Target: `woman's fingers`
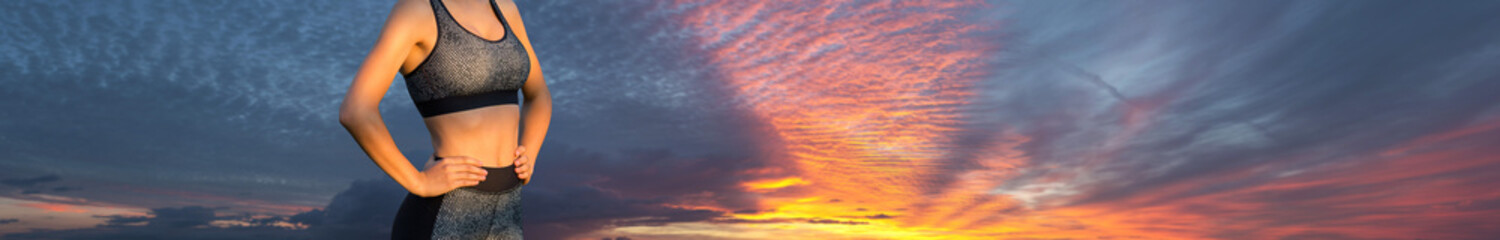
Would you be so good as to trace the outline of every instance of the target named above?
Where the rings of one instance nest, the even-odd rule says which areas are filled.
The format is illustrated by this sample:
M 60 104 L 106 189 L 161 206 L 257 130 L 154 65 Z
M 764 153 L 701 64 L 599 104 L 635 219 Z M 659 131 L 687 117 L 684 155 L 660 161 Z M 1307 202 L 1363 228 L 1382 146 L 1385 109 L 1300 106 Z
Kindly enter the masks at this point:
M 525 166 L 521 166 L 516 168 L 516 171 L 520 179 L 527 180 L 531 177 L 533 168 L 534 165 L 530 164 L 526 164 Z
M 461 174 L 459 178 L 457 179 L 468 181 L 482 181 L 486 179 L 486 177 L 485 176 L 480 174 L 467 173 L 465 174 Z
M 459 187 L 472 186 L 476 185 L 480 182 L 479 181 L 467 180 L 455 180 L 454 183 L 455 187 Z
M 458 187 L 469 186 L 473 186 L 477 184 L 485 179 L 482 175 L 469 173 L 458 173 L 450 176 L 450 181 Z
M 513 163 L 512 165 L 518 168 L 527 165 L 526 159 L 524 155 L 525 151 L 525 146 L 517 146 L 514 157 Z
M 462 165 L 447 165 L 445 169 L 448 173 L 453 174 L 461 174 L 459 175 L 469 174 L 483 176 L 488 172 L 479 167 L 474 166 Z
M 474 186 L 485 180 L 488 173 L 482 166 L 482 163 L 475 158 L 464 156 L 454 156 L 450 157 L 443 157 L 443 160 L 438 163 L 439 167 L 443 169 L 451 183 L 457 187 L 470 186 Z M 516 159 L 512 162 L 519 179 L 523 179 L 523 183 L 527 183 L 531 177 L 534 167 L 534 160 L 525 156 L 525 146 L 517 146 Z
M 445 157 L 444 162 L 445 166 L 445 170 L 447 170 L 451 173 L 463 173 L 478 174 L 482 176 L 487 173 L 476 159 L 464 156 L 457 156 L 455 157 Z M 447 160 L 451 158 L 451 163 Z
M 450 174 L 449 181 L 457 185 L 462 186 L 469 186 L 474 185 L 484 180 L 484 177 L 478 175 L 472 174 L 456 174 L 451 176 Z
M 477 159 L 466 156 L 456 156 L 452 157 L 444 157 L 445 162 L 450 178 L 456 186 L 473 186 L 484 180 L 487 173 L 481 166 L 481 164 Z M 450 158 L 453 161 L 449 162 Z

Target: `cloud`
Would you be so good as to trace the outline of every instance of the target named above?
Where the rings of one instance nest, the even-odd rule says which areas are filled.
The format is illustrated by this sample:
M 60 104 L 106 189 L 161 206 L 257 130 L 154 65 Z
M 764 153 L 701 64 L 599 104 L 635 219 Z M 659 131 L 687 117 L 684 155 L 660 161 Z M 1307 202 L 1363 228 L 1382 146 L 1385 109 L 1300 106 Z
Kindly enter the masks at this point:
M 595 231 L 634 226 L 657 226 L 673 223 L 702 222 L 726 217 L 731 210 L 759 208 L 754 196 L 741 189 L 738 185 L 744 178 L 757 177 L 744 171 L 761 167 L 754 154 L 732 153 L 709 154 L 697 156 L 684 156 L 668 149 L 638 149 L 611 153 L 588 150 L 565 143 L 553 143 L 544 148 L 539 155 L 536 179 L 523 190 L 524 203 L 523 208 L 528 237 L 547 239 L 573 238 L 592 235 Z
M 406 191 L 392 180 L 386 179 L 364 180 L 352 182 L 348 189 L 337 194 L 325 208 L 313 210 L 295 215 L 288 218 L 291 222 L 307 224 L 307 229 L 314 238 L 323 239 L 341 238 L 346 239 L 367 239 L 388 238 L 393 220 Z
M 1495 54 L 1463 51 L 1494 35 L 1457 30 L 1433 32 L 1453 38 L 1420 38 L 1403 35 L 1428 25 L 1448 25 L 1474 13 L 1462 5 L 1426 6 L 1426 10 L 1451 13 L 1440 16 L 1427 15 L 1383 3 L 1338 6 L 1276 3 L 1272 4 L 1233 4 L 1248 11 L 1210 21 L 1192 21 L 1160 26 L 1182 32 L 1143 26 L 1132 31 L 1175 37 L 1123 34 L 1120 40 L 1096 44 L 1114 52 L 1079 51 L 1053 56 L 1065 62 L 1082 62 L 1081 67 L 1121 86 L 1128 99 L 1150 105 L 1081 101 L 1075 106 L 1049 106 L 1048 111 L 1069 121 L 1069 127 L 1048 132 L 1036 127 L 1040 122 L 1017 119 L 1012 122 L 1040 141 L 1035 146 L 1073 146 L 1092 138 L 1111 149 L 1044 158 L 1048 162 L 1073 167 L 1085 172 L 1108 165 L 1110 170 L 1094 173 L 1101 183 L 1093 198 L 1105 201 L 1192 179 L 1235 171 L 1274 161 L 1298 161 L 1296 168 L 1325 163 L 1331 159 L 1315 157 L 1299 158 L 1276 156 L 1319 148 L 1351 155 L 1474 121 L 1482 110 L 1493 108 L 1485 94 L 1461 89 L 1494 85 L 1483 80 L 1497 72 L 1456 62 L 1431 60 L 1493 61 Z M 1005 72 L 1022 81 L 1008 86 L 1009 90 L 995 89 L 995 95 L 1013 97 L 1005 102 L 1059 102 L 1063 99 L 1010 93 L 1021 91 L 1046 91 L 1051 78 L 1074 79 L 1049 60 L 1032 67 Z M 1146 16 L 1109 16 L 1147 22 L 1165 22 L 1199 16 L 1185 11 Z M 1140 50 L 1162 45 L 1175 45 L 1182 50 L 1163 55 Z M 995 112 L 1026 112 L 1020 106 L 1012 107 L 993 101 Z M 1235 45 L 1254 47 L 1243 51 L 1195 51 Z M 1162 64 L 1125 64 L 1132 59 L 1147 57 Z M 1412 75 L 1440 76 L 1432 82 L 1413 81 Z M 1371 54 L 1430 57 L 1386 58 L 1359 57 Z M 1056 149 L 1027 149 L 1033 153 L 1048 154 L 1064 152 Z M 1326 42 L 1347 42 L 1351 44 L 1309 48 Z M 1360 10 L 1319 15 L 1340 7 Z M 1018 77 L 1039 72 L 1050 74 L 1028 80 Z M 1200 9 L 1217 9 L 1222 6 L 1210 4 L 1191 6 Z M 1285 61 L 1305 62 L 1297 67 L 1282 67 Z M 1022 49 L 1018 53 L 1057 51 L 1041 49 Z M 1399 88 L 1428 89 L 1420 91 L 1378 90 Z M 1091 99 L 1112 99 L 1099 91 Z M 1371 105 L 1392 106 L 1378 110 L 1361 107 Z M 1093 109 L 1098 111 L 1070 113 L 1071 109 Z M 1430 95 L 1423 91 L 1442 91 L 1450 94 Z M 1263 24 L 1258 28 L 1225 27 Z M 1395 69 L 1373 66 L 1403 66 Z M 1087 86 L 1069 86 L 1083 91 Z M 1050 43 L 1067 46 L 1067 41 Z M 1122 7 L 1105 5 L 1093 8 Z
M 1474 65 L 1500 60 L 1493 47 L 1479 39 L 1498 39 L 1500 35 L 1437 26 L 1469 26 L 1475 19 L 1495 19 L 1475 9 L 1494 9 L 1495 4 L 1474 2 L 1414 7 L 1393 2 L 1335 3 L 1287 2 L 1169 4 L 1164 10 L 1153 5 L 1065 2 L 1016 2 L 1007 5 L 1008 41 L 999 75 L 978 85 L 982 96 L 973 106 L 980 122 L 1004 126 L 1029 140 L 1016 148 L 1027 156 L 1017 175 L 1006 178 L 1004 186 L 988 192 L 1006 195 L 1029 206 L 1007 214 L 1006 220 L 1062 219 L 1016 235 L 1071 235 L 1082 229 L 1099 236 L 1148 236 L 1165 239 L 1314 237 L 1358 239 L 1395 236 L 1470 239 L 1491 234 L 1472 217 L 1491 213 L 1485 208 L 1460 208 L 1458 215 L 1414 210 L 1490 202 L 1491 197 L 1461 198 L 1468 187 L 1447 183 L 1480 182 L 1490 178 L 1447 166 L 1465 166 L 1476 171 L 1496 166 L 1478 156 L 1489 154 L 1476 144 L 1492 136 L 1496 96 L 1475 89 L 1495 88 L 1500 71 Z M 1422 145 L 1445 150 L 1407 156 L 1383 154 L 1400 145 Z M 1405 219 L 1428 219 L 1431 225 L 1413 226 L 1377 220 L 1382 216 L 1401 216 Z M 1410 170 L 1402 173 L 1381 172 L 1394 166 Z M 1449 141 L 1416 141 L 1454 135 Z
M 49 191 L 54 193 L 70 191 L 80 189 L 76 187 L 64 186 L 48 187 L 43 185 L 54 183 L 60 181 L 61 177 L 56 174 L 49 174 L 47 175 L 31 178 L 11 178 L 0 180 L 0 184 L 21 189 L 20 194 L 25 195 L 46 193 Z
M 76 187 L 60 186 L 62 187 L 55 187 L 51 188 L 51 191 L 56 192 L 63 192 L 80 190 L 82 188 Z
M 53 182 L 60 180 L 59 176 L 55 174 L 51 174 L 32 178 L 11 178 L 0 180 L 0 184 L 23 188 L 28 188 L 39 184 Z
M 60 230 L 34 230 L 30 232 L 4 235 L 5 239 L 264 239 L 268 237 L 278 239 L 373 239 L 388 238 L 391 224 L 405 190 L 389 180 L 358 180 L 341 192 L 325 208 L 312 210 L 291 216 L 239 215 L 218 215 L 215 209 L 201 206 L 172 207 L 151 209 L 150 215 L 114 215 L 96 216 L 107 220 L 102 224 L 92 228 Z
M 795 179 L 801 183 L 781 186 L 760 201 L 779 211 L 758 212 L 743 217 L 778 222 L 793 220 L 813 224 L 869 225 L 868 218 L 836 219 L 864 209 L 895 212 L 912 218 L 881 220 L 905 225 L 940 224 L 982 221 L 1013 205 L 1002 198 L 992 202 L 986 188 L 999 188 L 1004 171 L 1021 161 L 1007 153 L 1017 140 L 1004 134 L 996 125 L 968 130 L 967 116 L 976 85 L 994 72 L 993 55 L 1005 43 L 989 39 L 998 35 L 998 22 L 976 21 L 977 10 L 993 7 L 981 1 L 921 1 L 897 2 L 813 1 L 786 3 L 719 1 L 678 1 L 685 10 L 678 19 L 697 39 L 692 46 L 704 49 L 720 78 L 731 85 L 731 95 L 775 134 L 767 149 L 771 164 L 784 168 L 787 175 L 777 179 Z M 898 230 L 870 229 L 875 233 Z M 891 235 L 865 235 L 872 238 Z
M 214 209 L 199 206 L 189 206 L 177 208 L 163 208 L 151 209 L 150 216 L 109 215 L 96 217 L 108 219 L 105 223 L 92 228 L 57 230 L 36 229 L 30 232 L 7 234 L 3 236 L 7 239 L 263 239 L 267 237 L 281 239 L 310 239 L 300 236 L 295 230 L 270 224 L 271 221 L 254 219 L 248 216 L 217 216 Z M 213 222 L 225 220 L 245 224 L 242 226 L 214 226 Z
M 576 187 L 564 189 L 547 188 L 547 191 L 525 191 L 524 222 L 528 238 L 535 236 L 540 239 L 563 239 L 617 227 L 640 226 L 651 226 L 682 222 L 698 222 L 716 218 L 726 214 L 720 211 L 701 209 L 690 209 L 668 206 L 669 200 L 624 198 L 600 190 L 587 187 Z

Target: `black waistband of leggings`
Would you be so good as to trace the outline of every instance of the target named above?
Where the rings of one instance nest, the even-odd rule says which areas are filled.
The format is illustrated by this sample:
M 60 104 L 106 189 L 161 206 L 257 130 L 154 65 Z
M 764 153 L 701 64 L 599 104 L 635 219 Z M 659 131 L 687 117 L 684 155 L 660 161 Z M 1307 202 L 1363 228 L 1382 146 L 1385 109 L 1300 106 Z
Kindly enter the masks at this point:
M 479 191 L 492 192 L 498 192 L 510 190 L 520 186 L 521 182 L 518 175 L 515 171 L 515 167 L 513 164 L 505 167 L 480 167 L 487 171 L 486 179 L 474 186 L 469 187 Z M 433 155 L 435 161 L 441 161 L 443 158 Z

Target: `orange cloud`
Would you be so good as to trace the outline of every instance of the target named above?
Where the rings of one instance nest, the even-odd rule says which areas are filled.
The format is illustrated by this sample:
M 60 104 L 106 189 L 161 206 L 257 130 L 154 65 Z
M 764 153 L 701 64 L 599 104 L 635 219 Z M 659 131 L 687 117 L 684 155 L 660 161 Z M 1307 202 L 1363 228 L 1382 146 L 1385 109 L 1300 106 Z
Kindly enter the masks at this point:
M 748 182 L 742 184 L 747 190 L 755 192 L 763 192 L 794 186 L 807 185 L 811 183 L 797 177 L 786 177 L 788 178 L 776 179 L 772 179 Z
M 19 204 L 20 206 L 34 208 L 52 212 L 80 213 L 88 212 L 87 210 L 77 207 L 73 205 L 56 203 L 36 202 L 31 203 L 27 203 Z
M 99 225 L 107 220 L 98 216 L 116 215 L 131 216 L 144 216 L 147 210 L 138 208 L 90 202 L 85 200 L 37 194 L 27 195 L 38 199 L 22 199 L 6 197 L 0 197 L 0 212 L 7 218 L 19 219 L 19 221 L 0 225 L 0 234 L 14 233 L 31 231 L 33 229 L 58 229 L 81 228 Z M 73 203 L 48 202 L 54 200 L 65 200 Z

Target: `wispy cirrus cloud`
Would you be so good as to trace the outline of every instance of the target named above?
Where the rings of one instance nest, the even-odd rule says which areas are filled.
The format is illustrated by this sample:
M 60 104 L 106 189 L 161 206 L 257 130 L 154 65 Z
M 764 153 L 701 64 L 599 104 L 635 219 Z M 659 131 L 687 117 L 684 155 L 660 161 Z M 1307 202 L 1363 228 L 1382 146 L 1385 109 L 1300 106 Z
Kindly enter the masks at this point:
M 787 3 L 714 1 L 685 1 L 684 24 L 694 31 L 722 77 L 735 91 L 735 100 L 758 119 L 771 125 L 782 145 L 765 150 L 781 153 L 765 171 L 778 172 L 784 177 L 768 180 L 785 189 L 764 193 L 762 201 L 770 211 L 739 215 L 751 222 L 773 219 L 806 219 L 811 226 L 826 223 L 854 223 L 871 226 L 852 231 L 869 231 L 868 237 L 892 237 L 905 226 L 925 225 L 950 228 L 994 220 L 992 212 L 1014 208 L 1015 202 L 985 193 L 987 188 L 999 187 L 1006 170 L 1024 161 L 1006 148 L 1021 140 L 1001 136 L 994 139 L 962 139 L 965 107 L 972 101 L 974 85 L 992 72 L 993 55 L 1003 43 L 994 39 L 998 22 L 976 22 L 972 9 L 991 7 L 979 2 L 870 2 L 830 1 Z M 963 140 L 975 140 L 974 145 L 997 145 L 992 149 L 968 152 L 969 156 L 958 156 L 953 147 Z M 893 214 L 902 217 L 870 219 L 861 215 Z M 956 191 L 932 188 L 941 184 L 965 189 Z

